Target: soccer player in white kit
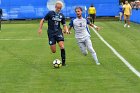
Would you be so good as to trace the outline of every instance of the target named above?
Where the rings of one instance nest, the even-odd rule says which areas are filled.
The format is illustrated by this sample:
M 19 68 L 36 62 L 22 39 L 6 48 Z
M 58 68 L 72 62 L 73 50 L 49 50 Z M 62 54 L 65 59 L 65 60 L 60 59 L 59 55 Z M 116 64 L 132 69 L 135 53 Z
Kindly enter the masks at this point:
M 69 25 L 70 25 L 69 30 L 70 31 L 72 27 L 73 27 L 73 28 L 75 31 L 75 37 L 77 40 L 79 46 L 83 54 L 86 56 L 88 53 L 87 49 L 89 50 L 91 54 L 97 65 L 101 65 L 100 64 L 97 57 L 95 50 L 93 48 L 92 43 L 90 37 L 90 32 L 88 28 L 88 24 L 89 25 L 92 27 L 96 28 L 97 30 L 100 28 L 92 24 L 86 19 L 82 17 L 82 8 L 80 7 L 76 7 L 75 10 L 77 16 L 78 17 L 72 20 L 71 21 Z

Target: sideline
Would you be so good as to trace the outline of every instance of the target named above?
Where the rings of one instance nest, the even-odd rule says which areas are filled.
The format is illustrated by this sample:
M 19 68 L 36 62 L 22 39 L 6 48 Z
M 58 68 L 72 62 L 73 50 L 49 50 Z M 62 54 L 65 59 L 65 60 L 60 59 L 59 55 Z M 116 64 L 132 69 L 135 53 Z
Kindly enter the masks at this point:
M 106 41 L 105 40 L 93 27 L 91 27 L 92 29 L 95 33 L 105 45 L 109 47 L 114 54 L 126 65 L 132 72 L 140 78 L 140 72 L 135 69 L 130 63 L 117 52 L 110 44 Z

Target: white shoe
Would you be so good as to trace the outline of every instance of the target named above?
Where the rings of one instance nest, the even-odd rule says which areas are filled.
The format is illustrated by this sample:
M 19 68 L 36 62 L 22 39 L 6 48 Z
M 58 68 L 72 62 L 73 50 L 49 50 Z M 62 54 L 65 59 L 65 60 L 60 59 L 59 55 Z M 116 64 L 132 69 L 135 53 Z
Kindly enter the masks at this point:
M 99 61 L 98 63 L 97 61 L 96 65 L 100 65 Z
M 128 25 L 128 28 L 130 28 L 130 25 Z
M 126 24 L 123 26 L 126 27 L 128 25 Z

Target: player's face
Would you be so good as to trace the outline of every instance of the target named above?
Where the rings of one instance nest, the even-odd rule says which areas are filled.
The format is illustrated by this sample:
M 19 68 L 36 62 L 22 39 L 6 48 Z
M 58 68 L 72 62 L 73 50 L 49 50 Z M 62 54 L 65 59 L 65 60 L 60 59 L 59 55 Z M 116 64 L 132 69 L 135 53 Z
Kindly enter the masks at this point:
M 128 4 L 128 1 L 125 1 L 125 4 Z
M 58 3 L 58 5 L 57 3 L 55 7 L 56 11 L 56 12 L 60 12 L 62 7 L 62 5 Z
M 75 10 L 77 17 L 81 17 L 82 15 L 82 11 L 80 9 L 76 9 L 76 12 Z

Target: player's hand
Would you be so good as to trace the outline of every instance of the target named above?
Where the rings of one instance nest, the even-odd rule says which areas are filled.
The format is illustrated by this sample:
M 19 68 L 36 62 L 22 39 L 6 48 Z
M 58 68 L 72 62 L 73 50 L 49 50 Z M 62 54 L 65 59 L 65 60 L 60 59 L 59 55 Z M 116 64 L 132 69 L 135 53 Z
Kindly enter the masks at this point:
M 71 32 L 69 31 L 63 31 L 64 34 L 71 34 Z
M 102 29 L 101 27 L 96 27 L 95 29 L 98 31 Z
M 99 31 L 100 29 L 100 27 L 96 27 L 96 30 Z
M 38 35 L 41 36 L 42 34 L 42 29 L 39 29 L 38 31 Z
M 66 34 L 71 34 L 71 32 L 69 31 L 67 31 Z

